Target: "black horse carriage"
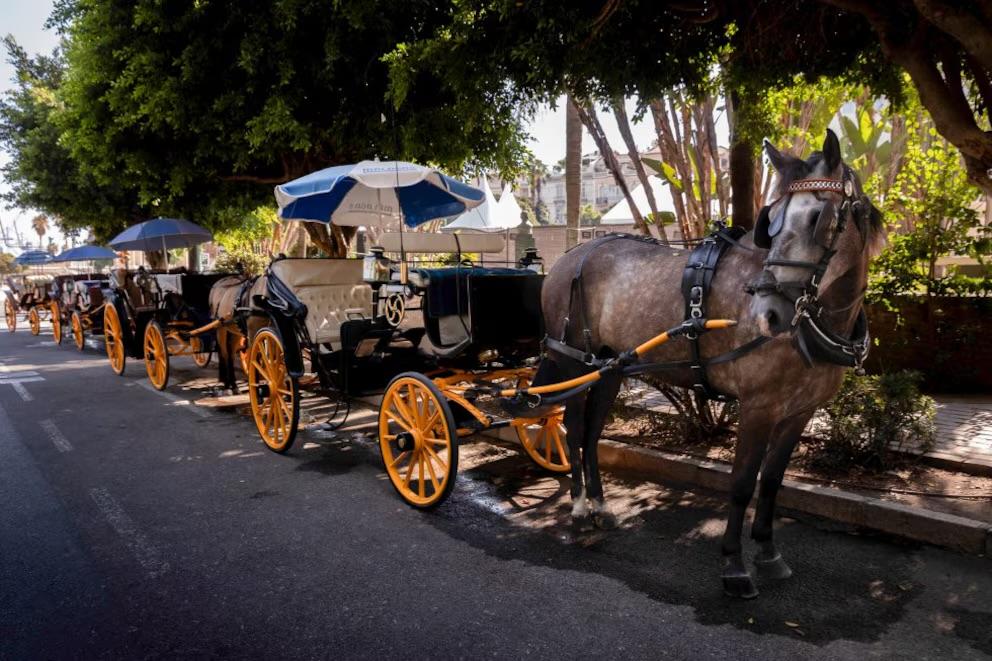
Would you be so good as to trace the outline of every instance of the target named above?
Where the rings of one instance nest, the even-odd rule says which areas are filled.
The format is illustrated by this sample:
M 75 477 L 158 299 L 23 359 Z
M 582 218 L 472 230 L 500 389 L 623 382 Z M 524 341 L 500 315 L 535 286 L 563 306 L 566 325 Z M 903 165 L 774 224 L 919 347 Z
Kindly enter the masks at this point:
M 380 392 L 379 443 L 387 473 L 400 496 L 414 507 L 436 506 L 450 493 L 457 468 L 459 439 L 483 430 L 513 426 L 526 453 L 543 468 L 563 473 L 569 468 L 560 406 L 532 418 L 501 415 L 491 394 L 493 388 L 514 388 L 529 384 L 534 379 L 542 334 L 540 291 L 543 275 L 527 268 L 497 268 L 460 264 L 448 267 L 402 269 L 408 294 L 421 297 L 422 324 L 395 326 L 375 304 L 381 298 L 377 290 L 393 280 L 390 276 L 364 281 L 361 259 L 276 259 L 267 270 L 266 294 L 255 296 L 250 314 L 262 318 L 262 328 L 254 334 L 248 350 L 247 371 L 251 411 L 263 441 L 272 451 L 285 452 L 293 445 L 299 423 L 300 381 L 307 374 L 315 375 L 319 393 L 348 397 Z M 425 252 L 443 253 L 453 243 L 450 236 L 422 234 L 414 238 Z
M 140 267 L 134 271 L 119 269 L 112 274 L 103 321 L 106 349 L 112 369 L 121 376 L 125 370 L 127 357 L 143 360 L 149 380 L 156 389 L 163 390 L 168 384 L 171 357 L 192 356 L 196 366 L 205 367 L 209 364 L 214 346 L 214 337 L 211 330 L 201 330 L 210 320 L 208 301 L 209 291 L 214 282 L 228 275 L 224 273 L 188 273 L 181 269 L 166 272 L 154 272 Z
M 42 321 L 50 319 L 54 310 L 49 291 L 53 276 L 40 274 L 15 274 L 6 276 L 4 289 L 5 297 L 4 303 L 6 324 L 9 332 L 15 332 L 19 315 L 28 321 L 31 333 L 36 336 L 40 334 Z
M 51 318 L 55 343 L 61 344 L 65 328 L 71 329 L 75 347 L 81 351 L 85 346 L 85 335 L 87 331 L 102 333 L 105 296 L 110 284 L 106 275 L 98 273 L 60 274 L 52 279 L 50 295 L 51 299 Z

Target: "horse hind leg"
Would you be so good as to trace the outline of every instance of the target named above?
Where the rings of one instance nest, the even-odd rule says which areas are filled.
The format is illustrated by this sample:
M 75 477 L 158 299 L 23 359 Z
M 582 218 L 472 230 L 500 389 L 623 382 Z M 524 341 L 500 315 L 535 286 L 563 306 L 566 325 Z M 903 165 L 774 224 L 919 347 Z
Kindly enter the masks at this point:
M 614 529 L 617 525 L 617 516 L 606 506 L 598 462 L 598 449 L 600 436 L 622 384 L 622 374 L 603 376 L 596 386 L 592 388 L 588 396 L 585 414 L 585 427 L 583 435 L 583 450 L 585 475 L 591 512 L 594 525 L 601 529 Z
M 585 457 L 582 451 L 586 400 L 586 393 L 582 393 L 565 402 L 564 423 L 571 467 L 572 483 L 570 492 L 572 499 L 571 519 L 574 526 L 581 531 L 586 531 L 592 528 L 585 484 L 583 479 L 584 471 L 583 464 Z
M 782 483 L 789 460 L 801 433 L 809 419 L 810 415 L 803 415 L 787 421 L 780 426 L 780 431 L 775 436 L 763 463 L 754 520 L 750 536 L 759 544 L 760 549 L 753 561 L 759 580 L 783 580 L 791 577 L 792 571 L 781 555 L 774 541 L 773 534 L 773 527 L 776 498 Z

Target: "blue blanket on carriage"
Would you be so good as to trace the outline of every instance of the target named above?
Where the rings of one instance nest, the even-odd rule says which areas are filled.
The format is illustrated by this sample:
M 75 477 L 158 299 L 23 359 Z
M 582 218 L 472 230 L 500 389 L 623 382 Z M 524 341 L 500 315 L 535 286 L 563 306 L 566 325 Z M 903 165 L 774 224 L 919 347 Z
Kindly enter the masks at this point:
M 490 275 L 531 276 L 535 274 L 528 270 L 503 267 L 471 267 L 458 266 L 453 267 L 426 269 L 416 269 L 417 273 L 427 281 L 428 292 L 426 313 L 434 317 L 438 317 L 468 313 L 468 278 Z

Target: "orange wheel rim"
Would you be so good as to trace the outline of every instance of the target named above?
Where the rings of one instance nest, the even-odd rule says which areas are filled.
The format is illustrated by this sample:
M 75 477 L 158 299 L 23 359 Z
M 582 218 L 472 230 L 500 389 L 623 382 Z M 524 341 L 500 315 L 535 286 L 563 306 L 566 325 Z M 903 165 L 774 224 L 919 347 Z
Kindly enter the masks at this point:
M 78 349 L 83 350 L 85 339 L 81 321 L 78 313 L 73 313 L 71 319 L 71 325 L 75 344 Z
M 190 337 L 190 346 L 195 364 L 200 367 L 205 367 L 210 357 L 210 353 L 202 351 L 203 341 L 197 336 Z
M 121 326 L 115 308 L 108 305 L 104 310 L 104 336 L 107 355 L 112 367 L 116 372 L 120 373 L 123 368 L 124 357 L 123 344 L 121 337 Z
M 256 425 L 264 443 L 273 450 L 278 451 L 285 449 L 293 433 L 295 397 L 292 379 L 286 368 L 283 349 L 275 335 L 267 331 L 261 331 L 252 345 L 248 355 L 248 364 L 247 375 L 251 407 Z M 267 389 L 267 395 L 262 395 L 262 389 Z
M 429 506 L 443 498 L 452 475 L 452 442 L 453 434 L 441 404 L 433 392 L 417 379 L 407 377 L 396 380 L 386 393 L 381 405 L 379 417 L 379 440 L 385 466 L 390 479 L 405 500 L 418 506 Z
M 30 330 L 33 335 L 39 335 L 41 323 L 39 314 L 36 308 L 31 308 L 29 315 L 29 320 Z
M 16 325 L 16 311 L 10 299 L 5 299 L 5 317 L 9 332 L 14 332 Z
M 531 419 L 517 419 L 512 422 L 523 448 L 533 461 L 546 470 L 557 472 L 566 472 L 571 469 L 566 442 L 565 429 L 563 422 L 563 410 L 560 408 L 543 418 Z
M 156 325 L 150 324 L 146 330 L 144 344 L 146 371 L 150 380 L 155 387 L 161 389 L 166 381 L 168 369 L 165 341 L 160 330 Z
M 57 302 L 52 302 L 50 307 L 51 315 L 51 320 L 54 340 L 57 344 L 61 344 L 61 322 L 60 311 Z

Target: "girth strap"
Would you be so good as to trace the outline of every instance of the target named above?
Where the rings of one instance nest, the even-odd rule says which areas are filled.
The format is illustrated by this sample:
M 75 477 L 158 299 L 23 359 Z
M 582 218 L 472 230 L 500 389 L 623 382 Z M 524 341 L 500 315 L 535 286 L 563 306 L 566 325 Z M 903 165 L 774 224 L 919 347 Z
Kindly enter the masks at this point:
M 710 288 L 719 260 L 731 245 L 737 245 L 737 240 L 746 233 L 742 228 L 736 227 L 726 228 L 721 226 L 704 240 L 691 253 L 684 270 L 681 286 L 682 293 L 685 300 L 685 314 L 687 319 L 706 318 L 705 300 Z M 719 401 L 725 401 L 729 398 L 714 390 L 708 380 L 705 367 L 706 363 L 702 360 L 698 334 L 687 334 L 691 349 L 691 358 L 689 365 L 693 372 L 693 388 L 700 396 Z

